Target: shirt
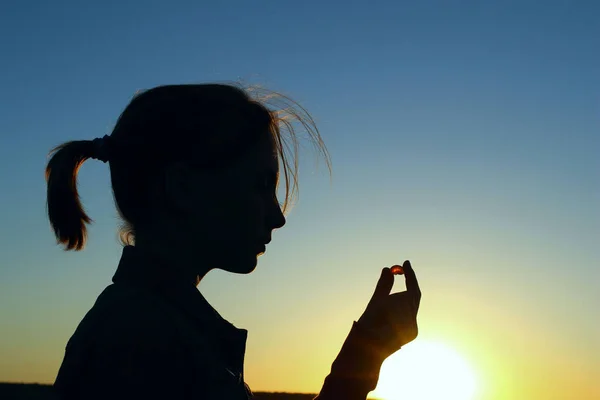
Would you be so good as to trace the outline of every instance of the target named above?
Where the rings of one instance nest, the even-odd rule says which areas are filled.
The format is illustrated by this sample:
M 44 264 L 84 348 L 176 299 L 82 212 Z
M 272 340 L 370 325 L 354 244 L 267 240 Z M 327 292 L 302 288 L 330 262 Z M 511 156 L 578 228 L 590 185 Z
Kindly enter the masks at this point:
M 165 265 L 149 258 L 132 246 L 126 246 L 111 284 L 100 295 L 93 306 L 85 316 L 68 342 L 64 358 L 53 387 L 66 399 L 148 398 L 183 399 L 225 399 L 246 400 L 251 398 L 251 391 L 244 382 L 243 368 L 247 331 L 235 327 L 220 316 L 210 305 L 192 283 L 174 282 L 176 274 Z
M 206 300 L 192 282 L 185 283 L 168 265 L 146 255 L 132 246 L 126 246 L 111 284 L 99 296 L 93 306 L 84 317 L 67 343 L 65 355 L 54 384 L 55 389 L 63 400 L 145 399 L 249 400 L 253 393 L 244 382 L 244 359 L 247 331 L 237 328 L 222 318 Z M 318 400 L 364 400 L 368 392 L 375 388 L 382 359 L 376 341 L 355 323 L 332 367 L 330 375 L 326 378 Z

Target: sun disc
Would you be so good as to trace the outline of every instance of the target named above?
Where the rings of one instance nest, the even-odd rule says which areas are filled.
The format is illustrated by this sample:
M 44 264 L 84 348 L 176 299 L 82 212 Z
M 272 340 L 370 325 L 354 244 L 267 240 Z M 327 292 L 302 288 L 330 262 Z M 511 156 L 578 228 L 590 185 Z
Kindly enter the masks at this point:
M 422 340 L 418 339 L 404 347 L 385 361 L 382 367 L 377 387 L 373 393 L 373 397 L 388 400 L 410 399 L 415 400 L 473 400 L 476 389 L 476 377 L 470 365 L 460 354 L 441 342 Z

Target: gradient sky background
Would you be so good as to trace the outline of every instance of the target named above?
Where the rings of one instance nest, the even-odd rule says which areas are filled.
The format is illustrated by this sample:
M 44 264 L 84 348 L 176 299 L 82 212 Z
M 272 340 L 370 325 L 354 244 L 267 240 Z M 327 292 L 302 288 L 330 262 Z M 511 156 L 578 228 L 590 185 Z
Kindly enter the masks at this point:
M 316 169 L 313 153 L 305 153 L 301 159 L 300 200 L 252 275 L 236 276 L 214 271 L 199 285 L 202 292 L 227 320 L 249 330 L 245 377 L 253 390 L 317 392 L 353 321 L 360 316 L 372 292 L 381 267 L 411 259 L 421 283 L 420 339 L 441 341 L 461 353 L 478 373 L 482 399 L 600 399 L 597 379 L 600 374 L 599 268 L 600 264 L 600 3 L 592 1 L 518 1 L 337 2 L 210 2 L 108 1 L 94 4 L 71 1 L 4 1 L 0 7 L 0 206 L 0 381 L 53 382 L 68 339 L 113 274 L 121 252 L 107 166 L 98 162 L 87 162 L 80 173 L 80 189 L 87 210 L 95 221 L 86 251 L 66 254 L 56 246 L 45 215 L 45 184 L 43 173 L 49 148 L 69 139 L 90 139 L 107 134 L 135 91 L 161 84 L 240 80 L 286 92 L 306 106 L 315 117 L 332 157 L 334 171 L 331 185 L 323 163 Z

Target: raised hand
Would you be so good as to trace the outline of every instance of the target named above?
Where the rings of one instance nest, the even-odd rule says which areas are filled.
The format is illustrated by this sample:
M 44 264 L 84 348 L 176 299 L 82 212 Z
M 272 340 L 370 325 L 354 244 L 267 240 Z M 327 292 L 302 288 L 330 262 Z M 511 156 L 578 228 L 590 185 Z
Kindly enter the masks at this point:
M 342 348 L 332 365 L 331 373 L 326 379 L 323 387 L 319 395 L 315 400 L 365 400 L 369 392 L 375 389 L 379 376 L 379 371 L 384 360 L 403 346 L 416 338 L 418 331 L 416 318 L 421 297 L 419 286 L 414 272 L 409 261 L 405 261 L 402 267 L 394 266 L 394 272 L 389 268 L 383 268 L 380 278 L 373 295 L 360 319 L 355 323 Z M 394 281 L 394 273 L 405 273 L 407 291 L 403 292 L 390 294 Z
M 388 356 L 416 338 L 418 333 L 417 316 L 421 297 L 421 293 L 416 276 L 409 261 L 405 261 L 402 267 L 406 282 L 407 291 L 390 294 L 394 281 L 394 275 L 389 267 L 384 268 L 382 272 L 373 295 L 361 317 L 357 322 L 362 328 L 378 339 L 383 345 Z

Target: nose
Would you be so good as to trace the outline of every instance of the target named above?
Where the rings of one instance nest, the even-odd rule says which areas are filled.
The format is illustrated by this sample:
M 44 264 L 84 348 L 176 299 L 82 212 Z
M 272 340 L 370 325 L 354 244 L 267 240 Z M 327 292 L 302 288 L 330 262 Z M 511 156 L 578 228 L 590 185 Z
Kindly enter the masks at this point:
M 284 226 L 286 222 L 286 219 L 284 215 L 278 202 L 275 202 L 271 213 L 271 221 L 269 221 L 272 227 L 272 229 L 276 229 L 280 228 Z

